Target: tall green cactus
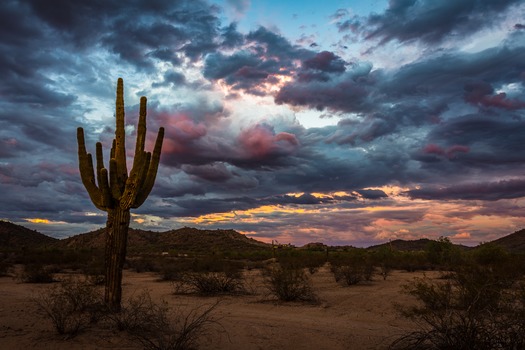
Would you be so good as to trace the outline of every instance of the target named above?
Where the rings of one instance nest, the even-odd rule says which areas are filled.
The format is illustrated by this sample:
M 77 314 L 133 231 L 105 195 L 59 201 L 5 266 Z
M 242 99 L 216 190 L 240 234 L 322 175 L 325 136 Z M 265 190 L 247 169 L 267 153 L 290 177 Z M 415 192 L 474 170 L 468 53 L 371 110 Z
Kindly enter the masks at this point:
M 105 259 L 105 301 L 108 306 L 116 311 L 120 309 L 122 291 L 122 271 L 126 253 L 128 231 L 130 220 L 130 209 L 139 207 L 144 202 L 151 191 L 154 184 L 158 168 L 164 134 L 164 127 L 159 129 L 153 153 L 144 151 L 146 134 L 146 97 L 141 97 L 134 158 L 132 168 L 128 176 L 126 161 L 123 85 L 123 80 L 119 77 L 117 85 L 116 110 L 116 129 L 109 161 L 109 172 L 104 166 L 101 142 L 96 143 L 96 172 L 93 163 L 92 155 L 86 151 L 83 128 L 79 127 L 77 131 L 79 166 L 82 181 L 94 205 L 99 209 L 107 212 Z

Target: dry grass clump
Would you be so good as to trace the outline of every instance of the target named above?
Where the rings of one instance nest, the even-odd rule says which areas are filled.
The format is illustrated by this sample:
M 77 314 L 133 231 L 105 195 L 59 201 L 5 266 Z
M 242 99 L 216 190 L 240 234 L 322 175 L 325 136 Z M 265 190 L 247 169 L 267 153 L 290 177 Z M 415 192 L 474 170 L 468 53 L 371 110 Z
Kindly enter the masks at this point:
M 104 311 L 102 297 L 94 287 L 84 281 L 79 281 L 67 280 L 39 294 L 34 300 L 40 311 L 44 313 L 52 322 L 55 329 L 58 333 L 73 336 L 90 324 L 98 321 Z
M 242 274 L 240 273 L 212 272 L 189 272 L 182 275 L 179 280 L 174 282 L 175 292 L 177 294 L 193 293 L 210 296 L 210 295 L 233 294 L 241 294 L 246 292 L 243 281 Z
M 148 292 L 146 291 L 134 297 L 130 298 L 119 313 L 109 315 L 118 329 L 128 332 L 132 338 L 146 349 L 157 350 L 183 350 L 194 349 L 198 346 L 199 340 L 213 332 L 216 327 L 220 327 L 218 320 L 214 315 L 218 302 L 193 309 L 186 313 L 181 310 L 171 310 L 166 301 L 154 302 Z

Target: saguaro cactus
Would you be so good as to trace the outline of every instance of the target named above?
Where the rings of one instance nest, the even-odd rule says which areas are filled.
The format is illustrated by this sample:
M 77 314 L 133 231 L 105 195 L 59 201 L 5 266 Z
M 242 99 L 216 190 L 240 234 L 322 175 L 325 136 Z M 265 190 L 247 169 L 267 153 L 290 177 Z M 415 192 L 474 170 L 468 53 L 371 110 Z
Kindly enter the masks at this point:
M 77 131 L 79 166 L 82 181 L 94 205 L 99 209 L 107 212 L 105 252 L 105 302 L 111 309 L 120 310 L 122 287 L 122 271 L 126 254 L 128 230 L 130 221 L 130 209 L 139 207 L 146 199 L 153 187 L 157 173 L 164 134 L 164 127 L 159 129 L 153 153 L 144 151 L 146 134 L 146 97 L 141 97 L 134 158 L 132 168 L 128 176 L 126 159 L 124 117 L 123 79 L 119 78 L 117 85 L 116 110 L 116 129 L 109 161 L 109 172 L 104 165 L 102 147 L 100 141 L 96 145 L 96 172 L 93 163 L 92 155 L 86 151 L 83 128 L 79 127 Z

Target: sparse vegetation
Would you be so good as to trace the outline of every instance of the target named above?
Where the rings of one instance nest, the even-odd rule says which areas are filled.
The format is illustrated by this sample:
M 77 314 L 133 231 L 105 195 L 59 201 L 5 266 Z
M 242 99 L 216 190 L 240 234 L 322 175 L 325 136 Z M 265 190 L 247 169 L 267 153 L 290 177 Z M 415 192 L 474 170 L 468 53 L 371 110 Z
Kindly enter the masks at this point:
M 266 285 L 271 295 L 275 296 L 278 300 L 288 302 L 293 301 L 318 302 L 318 297 L 314 291 L 310 280 L 303 269 L 297 268 L 278 266 L 272 266 L 265 269 L 266 281 Z
M 67 280 L 39 294 L 34 300 L 38 307 L 52 322 L 55 329 L 58 333 L 73 336 L 86 327 L 91 323 L 96 322 L 103 312 L 103 306 L 102 299 L 94 287 L 84 281 L 79 281 Z
M 203 295 L 237 294 L 246 292 L 245 291 L 241 273 L 209 272 L 189 272 L 183 274 L 180 280 L 174 282 L 175 289 L 175 293 L 195 293 Z
M 25 283 L 49 283 L 56 282 L 54 276 L 56 269 L 51 266 L 43 265 L 32 264 L 28 265 L 24 265 L 22 270 L 19 276 L 19 280 Z
M 186 313 L 181 310 L 172 310 L 165 301 L 154 302 L 146 291 L 134 297 L 130 298 L 122 308 L 120 313 L 116 313 L 111 316 L 118 329 L 127 331 L 133 339 L 142 345 L 145 349 L 160 350 L 177 350 L 196 349 L 199 340 L 213 331 L 213 326 L 220 326 L 219 321 L 214 315 L 214 311 L 219 302 L 193 309 Z
M 367 252 L 362 250 L 356 250 L 344 256 L 340 256 L 330 261 L 331 265 L 331 270 L 336 281 L 346 286 L 351 286 L 363 281 L 371 281 L 375 270 L 371 255 Z
M 434 281 L 427 279 L 419 279 L 407 285 L 404 291 L 417 299 L 418 305 L 410 307 L 400 306 L 403 315 L 417 323 L 418 329 L 399 338 L 392 345 L 392 349 L 525 349 L 525 291 L 523 283 L 518 282 L 519 275 L 501 275 L 501 265 L 495 259 L 493 263 L 484 266 L 477 263 L 466 264 L 459 267 L 445 279 Z

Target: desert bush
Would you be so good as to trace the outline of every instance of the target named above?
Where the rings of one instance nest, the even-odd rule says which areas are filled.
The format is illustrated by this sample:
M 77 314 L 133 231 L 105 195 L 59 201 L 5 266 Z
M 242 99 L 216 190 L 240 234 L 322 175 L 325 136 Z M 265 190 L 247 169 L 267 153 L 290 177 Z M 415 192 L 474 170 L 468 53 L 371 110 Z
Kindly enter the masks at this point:
M 317 302 L 319 297 L 314 293 L 311 282 L 303 269 L 278 266 L 267 267 L 265 271 L 265 282 L 269 292 L 281 301 L 296 301 Z
M 126 267 L 133 270 L 138 273 L 149 272 L 157 272 L 161 271 L 161 264 L 162 266 L 161 258 L 156 256 L 150 256 L 147 255 L 126 259 Z
M 83 281 L 76 281 L 68 280 L 43 292 L 33 299 L 40 311 L 44 313 L 52 322 L 55 329 L 59 334 L 66 334 L 72 336 L 76 334 L 88 325 L 97 321 L 104 312 L 104 308 L 102 298 L 93 286 Z
M 238 273 L 212 272 L 190 272 L 182 275 L 180 279 L 174 282 L 175 293 L 195 293 L 203 295 L 237 294 L 245 292 L 242 276 L 242 274 Z
M 425 251 L 427 261 L 433 268 L 448 269 L 460 265 L 462 261 L 462 255 L 458 248 L 452 243 L 448 237 L 441 236 L 436 240 L 431 240 L 427 245 Z
M 506 279 L 503 284 L 493 269 L 473 265 L 464 267 L 450 275 L 450 279 L 434 281 L 427 279 L 418 279 L 405 286 L 405 292 L 415 297 L 419 301 L 417 305 L 409 307 L 400 307 L 402 314 L 416 323 L 418 330 L 410 332 L 395 340 L 391 347 L 397 349 L 525 349 L 525 294 L 523 285 L 517 284 L 515 279 L 511 285 Z
M 240 276 L 241 272 L 244 267 L 244 262 L 236 261 L 214 257 L 200 257 L 189 259 L 185 258 L 179 259 L 166 259 L 162 265 L 159 272 L 161 280 L 168 281 L 175 281 L 180 282 L 188 279 L 188 274 L 209 274 L 218 273 L 229 277 L 236 276 Z
M 56 271 L 55 267 L 35 264 L 28 265 L 24 265 L 22 270 L 18 277 L 19 280 L 25 283 L 49 283 L 56 282 L 54 275 Z
M 302 269 L 306 268 L 312 274 L 318 271 L 319 268 L 323 266 L 326 262 L 327 257 L 325 252 L 311 251 L 306 250 L 302 251 L 294 250 L 296 251 L 286 251 L 279 254 L 278 261 L 280 265 L 286 268 L 297 269 Z
M 354 285 L 362 281 L 372 281 L 375 269 L 372 262 L 369 258 L 370 257 L 362 255 L 364 256 L 352 256 L 342 260 L 336 260 L 331 263 L 331 271 L 333 274 L 336 281 L 337 282 L 343 285 L 349 286 Z
M 357 284 L 365 279 L 365 274 L 362 266 L 350 265 L 345 265 L 343 266 L 332 266 L 331 270 L 334 275 L 335 281 L 339 283 L 344 285 L 349 286 Z
M 178 350 L 193 349 L 197 346 L 199 339 L 209 334 L 212 330 L 212 326 L 220 326 L 219 320 L 215 317 L 213 313 L 219 302 L 193 309 L 186 313 L 181 310 L 171 310 L 165 301 L 154 302 L 149 293 L 147 291 L 129 299 L 124 305 L 119 313 L 112 314 L 110 318 L 115 321 L 118 329 L 127 331 L 135 341 L 141 344 L 145 349 L 164 350 Z
M 12 267 L 12 264 L 6 259 L 2 259 L 4 260 L 0 261 L 0 277 L 7 276 L 8 276 L 10 271 Z

